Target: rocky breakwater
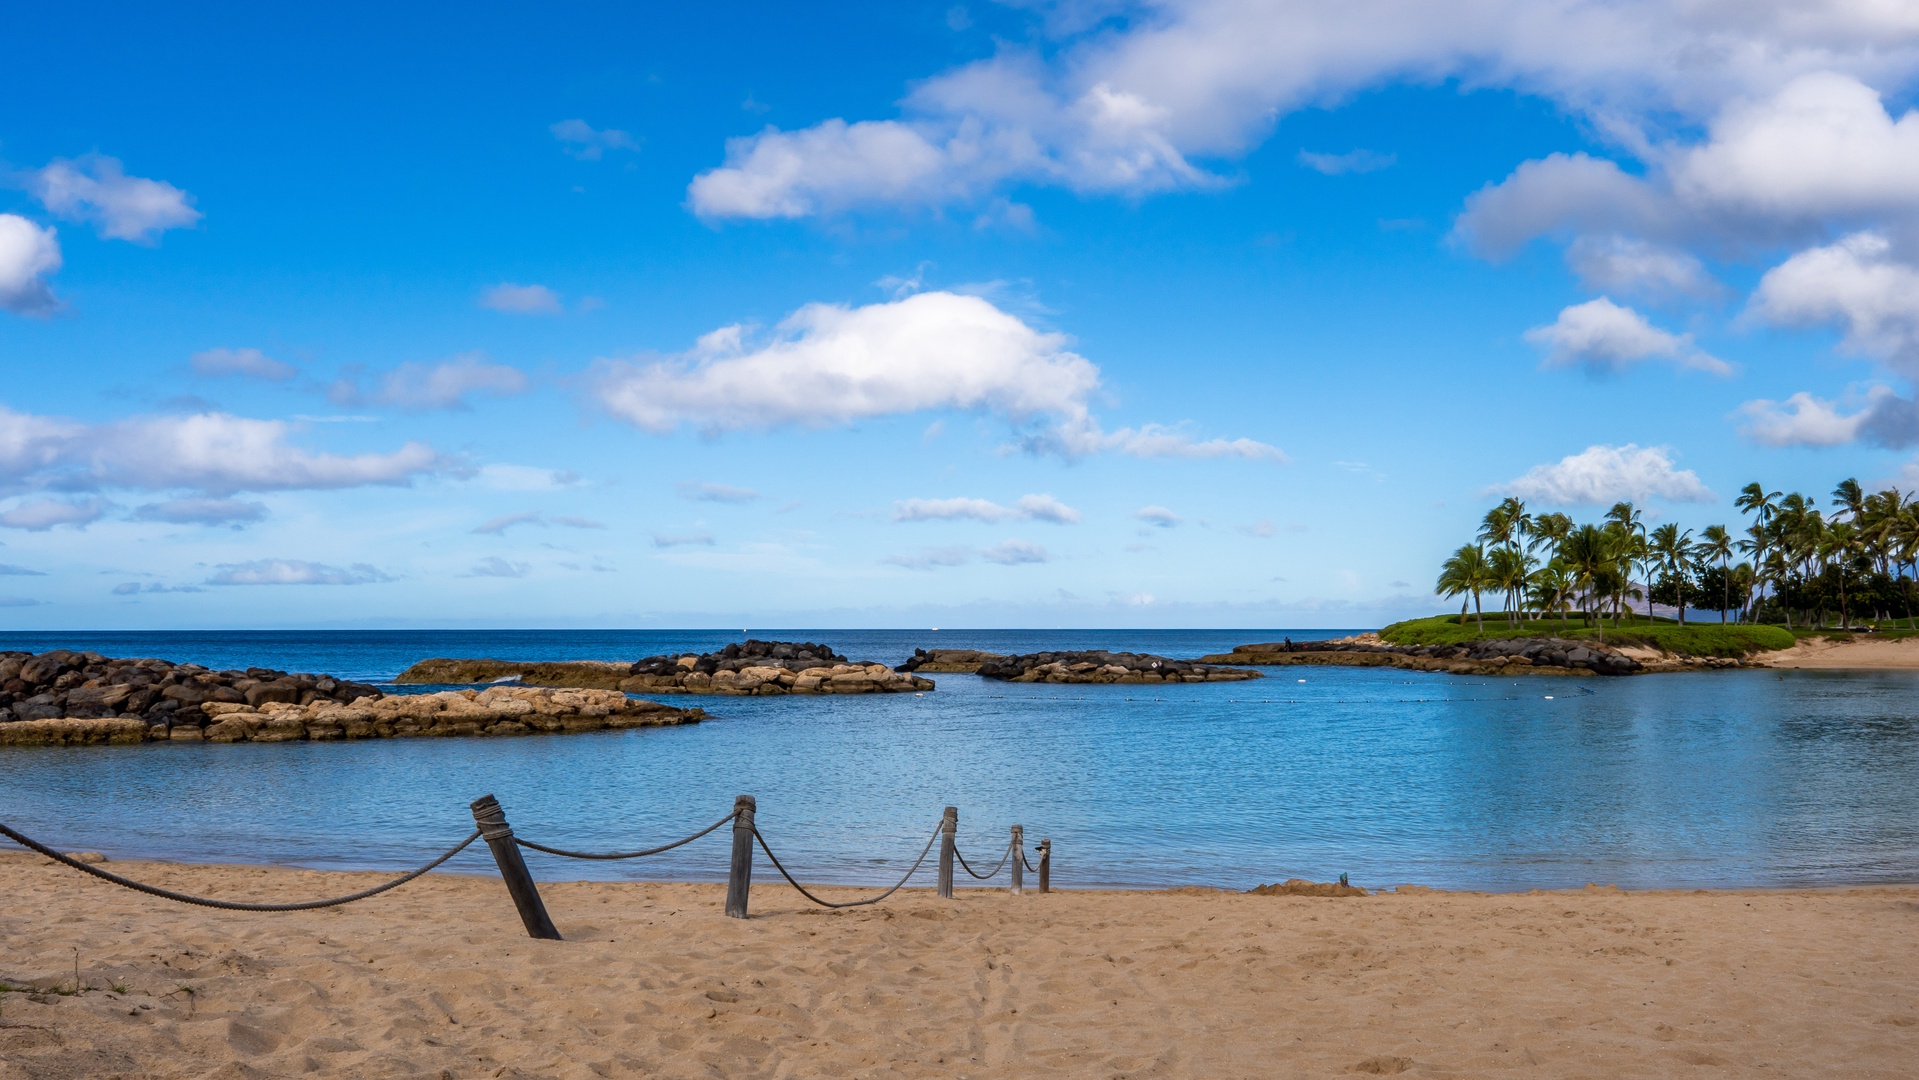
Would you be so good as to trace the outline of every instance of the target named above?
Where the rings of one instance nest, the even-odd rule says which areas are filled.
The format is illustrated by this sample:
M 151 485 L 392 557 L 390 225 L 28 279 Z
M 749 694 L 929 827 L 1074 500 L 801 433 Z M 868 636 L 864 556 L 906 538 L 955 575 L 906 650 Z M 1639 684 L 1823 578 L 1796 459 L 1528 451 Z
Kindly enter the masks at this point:
M 520 687 L 430 695 L 385 696 L 374 686 L 320 675 L 294 674 L 263 668 L 223 671 L 153 659 L 110 659 L 97 653 L 57 650 L 42 654 L 0 653 L 0 746 L 65 745 L 167 741 L 278 741 L 418 735 L 502 734 L 675 724 L 696 721 L 705 714 L 629 699 L 617 692 L 575 694 Z
M 520 683 L 551 686 L 607 686 L 627 693 L 749 695 L 927 692 L 936 688 L 932 680 L 896 671 L 881 663 L 851 661 L 822 644 L 750 640 L 710 653 L 653 656 L 627 664 L 604 662 L 574 662 L 568 663 L 438 659 L 422 661 L 401 674 L 397 681 L 405 683 L 442 684 L 473 683 L 517 679 Z
M 1267 666 L 1292 665 L 1389 666 L 1412 670 L 1437 671 L 1459 674 L 1630 675 L 1645 670 L 1638 661 L 1613 648 L 1596 642 L 1557 638 L 1484 638 L 1461 644 L 1410 646 L 1389 645 L 1368 634 L 1369 640 L 1349 639 L 1241 645 L 1229 653 L 1204 656 L 1200 662 Z
M 1261 677 L 1260 673 L 1239 668 L 1217 667 L 1154 655 L 1103 651 L 1067 651 L 1005 656 L 987 653 L 971 653 L 965 660 L 951 655 L 963 650 L 916 650 L 915 656 L 900 667 L 903 672 L 941 664 L 936 670 L 965 670 L 964 663 L 983 677 L 1007 681 L 1083 684 L 1155 684 L 1239 681 Z

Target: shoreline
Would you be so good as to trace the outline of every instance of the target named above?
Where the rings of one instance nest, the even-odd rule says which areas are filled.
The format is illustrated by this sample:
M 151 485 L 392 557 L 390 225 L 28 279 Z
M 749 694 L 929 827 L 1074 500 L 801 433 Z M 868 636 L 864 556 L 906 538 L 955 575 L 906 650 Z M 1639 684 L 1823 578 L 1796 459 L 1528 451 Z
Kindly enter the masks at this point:
M 1535 893 L 1404 892 L 1361 897 L 1261 896 L 1204 889 L 1067 891 L 1011 897 L 1002 890 L 962 889 L 951 902 L 912 888 L 877 906 L 824 912 L 781 887 L 755 883 L 752 920 L 724 919 L 719 884 L 543 882 L 540 889 L 565 941 L 528 940 L 497 876 L 438 873 L 343 910 L 269 915 L 208 911 L 142 896 L 25 854 L 0 860 L 0 879 L 16 902 L 0 914 L 0 1017 L 0 1075 L 276 1076 L 445 1075 L 467 1077 L 707 1076 L 1478 1075 L 1524 1065 L 1551 1075 L 1669 1076 L 1700 1064 L 1779 1076 L 1903 1076 L 1919 1047 L 1919 941 L 1909 932 L 1919 887 L 1627 892 L 1603 887 Z M 120 867 L 141 880 L 225 897 L 308 897 L 370 884 L 382 875 L 137 862 Z

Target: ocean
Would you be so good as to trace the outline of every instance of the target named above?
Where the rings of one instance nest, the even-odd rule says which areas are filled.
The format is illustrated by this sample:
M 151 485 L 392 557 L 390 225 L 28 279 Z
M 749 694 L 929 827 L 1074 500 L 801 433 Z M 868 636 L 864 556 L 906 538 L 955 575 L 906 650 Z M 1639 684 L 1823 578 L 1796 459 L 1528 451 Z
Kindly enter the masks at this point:
M 332 869 L 416 866 L 470 831 L 469 801 L 495 793 L 521 837 L 587 851 L 636 848 L 671 840 L 718 820 L 741 792 L 757 796 L 760 829 L 804 882 L 882 883 L 904 871 L 948 804 L 960 808 L 960 848 L 976 865 L 996 863 L 1016 822 L 1031 842 L 1052 838 L 1057 887 L 1249 886 L 1292 878 L 1508 891 L 1601 883 L 1637 888 L 1823 885 L 1919 881 L 1919 673 L 1740 670 L 1610 679 L 1498 678 L 1314 666 L 1268 670 L 1262 681 L 1165 687 L 1010 684 L 942 673 L 926 695 L 660 699 L 713 714 L 699 726 L 560 736 L 243 745 L 174 745 L 0 750 L 0 821 L 67 850 L 101 850 L 113 857 L 280 864 Z M 855 658 L 897 663 L 922 646 L 1026 652 L 1049 648 L 1113 648 L 1189 657 L 1243 643 L 1341 634 L 1341 630 L 488 631 L 0 633 L 0 649 L 72 648 L 231 667 L 268 666 L 382 682 L 419 658 L 618 659 L 715 647 L 747 637 L 824 642 Z M 587 863 L 529 854 L 536 877 L 724 880 L 728 853 L 723 833 L 643 861 Z M 447 868 L 490 873 L 487 855 L 469 850 Z

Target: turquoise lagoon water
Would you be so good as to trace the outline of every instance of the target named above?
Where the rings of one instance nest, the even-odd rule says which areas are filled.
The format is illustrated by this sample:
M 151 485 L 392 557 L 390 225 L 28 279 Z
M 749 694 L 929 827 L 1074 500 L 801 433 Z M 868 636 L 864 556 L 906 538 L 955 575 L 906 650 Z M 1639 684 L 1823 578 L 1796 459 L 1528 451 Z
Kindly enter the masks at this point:
M 867 883 L 895 877 L 925 841 L 945 804 L 960 807 L 962 851 L 996 861 L 1011 822 L 1054 841 L 1060 886 L 1252 885 L 1291 877 L 1502 890 L 1612 883 L 1638 889 L 1919 881 L 1919 674 L 1739 671 L 1613 679 L 1498 679 L 1367 669 L 1287 668 L 1254 682 L 1153 688 L 1016 685 L 946 674 L 928 695 L 665 699 L 709 708 L 715 718 L 698 726 L 549 737 L 50 749 L 0 751 L 0 821 L 61 846 L 116 855 L 355 868 L 415 865 L 471 829 L 468 801 L 494 792 L 522 836 L 560 846 L 598 850 L 649 846 L 717 820 L 740 792 L 757 796 L 761 827 L 787 864 L 813 882 Z M 721 645 L 744 635 L 712 631 L 381 632 L 0 634 L 0 648 L 83 648 L 232 667 L 263 665 L 382 681 L 420 657 L 619 658 Z M 1022 650 L 1103 647 L 1193 656 L 1289 631 L 816 631 L 757 631 L 754 636 L 823 641 L 856 658 L 900 662 L 917 646 Z M 609 865 L 530 856 L 539 877 L 723 880 L 726 843 L 721 834 L 655 858 Z M 488 871 L 484 853 L 466 852 L 448 868 Z

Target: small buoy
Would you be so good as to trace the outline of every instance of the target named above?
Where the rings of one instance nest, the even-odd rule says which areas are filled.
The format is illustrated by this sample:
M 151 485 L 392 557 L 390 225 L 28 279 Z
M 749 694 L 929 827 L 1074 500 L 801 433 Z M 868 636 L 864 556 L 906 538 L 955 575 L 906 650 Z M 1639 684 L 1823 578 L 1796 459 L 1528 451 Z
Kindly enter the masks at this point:
M 922 698 L 925 696 L 923 692 L 921 693 L 915 693 L 915 698 Z
M 1298 683 L 1304 683 L 1308 680 L 1302 678 L 1297 680 Z
M 1551 695 L 1544 696 L 1544 700 L 1554 700 L 1554 697 Z

